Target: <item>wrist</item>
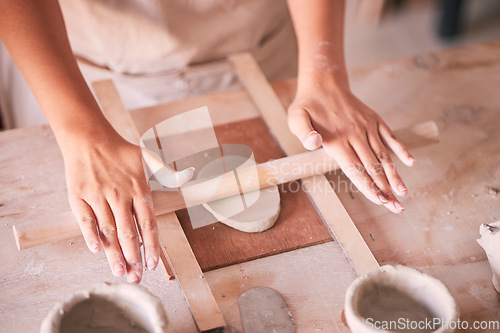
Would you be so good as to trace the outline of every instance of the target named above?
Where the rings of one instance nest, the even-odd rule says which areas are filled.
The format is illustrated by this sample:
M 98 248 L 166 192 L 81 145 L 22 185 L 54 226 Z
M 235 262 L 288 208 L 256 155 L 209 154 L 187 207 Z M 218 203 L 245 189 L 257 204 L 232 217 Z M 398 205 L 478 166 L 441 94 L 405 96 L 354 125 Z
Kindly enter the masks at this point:
M 79 117 L 74 117 L 67 119 L 62 123 L 58 123 L 57 126 L 53 126 L 53 130 L 57 141 L 62 152 L 75 149 L 75 146 L 104 144 L 114 142 L 121 137 L 117 133 L 102 115 L 89 115 L 87 118 L 79 119 Z
M 314 71 L 310 71 L 300 72 L 298 76 L 297 87 L 297 95 L 304 93 L 307 94 L 316 94 L 324 92 L 331 96 L 342 98 L 352 95 L 346 71 L 344 69 L 339 71 L 324 72 Z
M 317 53 L 303 56 L 299 64 L 298 79 L 298 88 L 317 87 L 323 87 L 334 93 L 337 92 L 342 94 L 342 93 L 350 90 L 347 71 L 344 62 L 329 56 L 324 53 Z

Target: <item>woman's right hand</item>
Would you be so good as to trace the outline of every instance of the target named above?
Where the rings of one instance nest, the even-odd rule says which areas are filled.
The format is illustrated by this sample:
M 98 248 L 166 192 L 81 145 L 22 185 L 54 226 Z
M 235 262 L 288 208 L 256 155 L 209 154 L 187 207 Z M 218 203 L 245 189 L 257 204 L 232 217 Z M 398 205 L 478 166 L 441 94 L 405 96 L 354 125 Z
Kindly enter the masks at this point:
M 145 178 L 140 148 L 128 142 L 111 129 L 97 133 L 80 135 L 74 133 L 61 144 L 65 163 L 66 177 L 70 206 L 77 219 L 88 247 L 92 252 L 97 253 L 103 247 L 112 271 L 115 276 L 127 275 L 127 281 L 131 283 L 139 283 L 142 278 L 143 266 L 139 240 L 142 238 L 147 269 L 155 269 L 159 261 L 160 247 L 157 225 L 153 205 L 152 195 Z
M 77 218 L 88 246 L 94 252 L 98 252 L 103 246 L 114 275 L 120 276 L 127 273 L 127 281 L 137 283 L 141 280 L 143 267 L 139 243 L 139 231 L 144 245 L 147 268 L 154 269 L 158 263 L 160 250 L 158 234 L 151 193 L 145 179 L 139 147 L 132 145 L 119 136 L 107 122 L 80 72 L 66 34 L 63 18 L 58 1 L 0 0 L 0 37 L 35 95 L 51 126 L 64 157 L 70 205 Z

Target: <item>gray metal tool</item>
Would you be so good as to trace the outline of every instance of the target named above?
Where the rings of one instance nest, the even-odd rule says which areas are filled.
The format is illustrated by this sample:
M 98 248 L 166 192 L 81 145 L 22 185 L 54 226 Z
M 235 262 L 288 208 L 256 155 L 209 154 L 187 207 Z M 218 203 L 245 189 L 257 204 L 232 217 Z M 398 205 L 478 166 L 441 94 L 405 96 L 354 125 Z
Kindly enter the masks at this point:
M 295 328 L 290 311 L 287 304 L 282 296 L 276 291 L 270 288 L 262 287 L 255 287 L 245 291 L 239 296 L 238 301 L 244 333 L 295 333 Z

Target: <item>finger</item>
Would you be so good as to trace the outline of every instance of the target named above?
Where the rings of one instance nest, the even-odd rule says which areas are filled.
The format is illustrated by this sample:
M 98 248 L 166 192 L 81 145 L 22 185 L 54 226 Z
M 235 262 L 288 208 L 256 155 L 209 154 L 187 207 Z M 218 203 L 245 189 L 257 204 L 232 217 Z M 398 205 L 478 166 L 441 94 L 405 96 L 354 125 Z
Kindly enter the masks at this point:
M 317 132 L 315 130 L 311 123 L 310 116 L 305 110 L 301 109 L 294 109 L 289 111 L 288 118 L 288 124 L 290 129 L 293 134 L 299 138 L 305 148 L 309 150 L 314 150 L 320 148 L 323 142 L 321 135 Z
M 131 202 L 117 200 L 115 201 L 111 201 L 110 204 L 114 216 L 118 234 L 118 241 L 127 265 L 127 282 L 132 283 L 139 283 L 142 278 L 143 267 L 139 241 L 139 237 L 135 221 L 133 215 L 133 207 Z
M 133 205 L 136 219 L 143 242 L 145 255 L 146 265 L 149 270 L 154 270 L 157 266 L 159 261 L 160 247 L 158 228 L 153 206 L 151 193 L 134 198 Z
M 104 248 L 108 262 L 115 276 L 122 276 L 126 271 L 126 264 L 118 241 L 117 232 L 117 228 L 115 224 L 114 219 L 108 204 L 104 200 L 91 204 L 92 207 L 97 220 L 100 238 Z
M 356 138 L 352 145 L 358 157 L 363 164 L 367 172 L 374 184 L 383 194 L 388 201 L 384 203 L 384 206 L 390 210 L 391 212 L 398 213 L 402 212 L 403 207 L 394 195 L 382 165 L 373 153 L 367 139 L 361 138 Z
M 389 147 L 404 164 L 408 166 L 412 166 L 415 164 L 415 160 L 413 156 L 409 152 L 407 148 L 397 139 L 396 139 L 394 135 L 388 126 L 384 122 L 380 122 L 378 128 L 380 136 L 385 144 Z
M 98 229 L 97 226 L 97 221 L 91 208 L 84 200 L 79 198 L 77 199 L 70 199 L 70 205 L 73 212 L 79 224 L 80 228 L 85 240 L 86 244 L 90 251 L 94 253 L 98 253 L 101 249 Z
M 388 203 L 387 199 L 376 186 L 371 178 L 367 173 L 361 162 L 349 143 L 345 142 L 331 144 L 324 144 L 325 149 L 328 154 L 337 161 L 338 164 L 344 173 L 363 194 L 367 198 L 374 203 L 380 205 Z
M 368 135 L 369 143 L 377 159 L 381 164 L 383 168 L 385 174 L 390 185 L 394 192 L 401 196 L 406 195 L 408 191 L 391 158 L 385 147 L 377 133 L 377 135 Z

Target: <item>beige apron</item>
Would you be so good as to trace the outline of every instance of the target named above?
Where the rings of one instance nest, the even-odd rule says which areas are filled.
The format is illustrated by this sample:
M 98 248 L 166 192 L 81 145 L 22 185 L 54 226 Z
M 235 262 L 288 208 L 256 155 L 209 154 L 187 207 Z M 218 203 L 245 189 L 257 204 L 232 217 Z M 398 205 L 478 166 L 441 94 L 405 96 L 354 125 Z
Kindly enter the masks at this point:
M 238 85 L 236 77 L 225 58 L 228 54 L 243 51 L 251 51 L 270 80 L 296 76 L 297 53 L 294 33 L 285 0 L 79 0 L 60 0 L 71 44 L 85 78 L 88 82 L 106 78 L 113 78 L 127 107 L 132 108 L 141 107 L 234 87 Z M 18 127 L 40 123 L 40 110 L 33 110 L 33 102 L 26 105 L 27 88 L 18 82 L 18 74 L 5 78 L 4 71 L 13 71 L 11 60 L 7 59 L 5 52 L 0 52 L 0 87 L 2 111 L 8 127 Z

